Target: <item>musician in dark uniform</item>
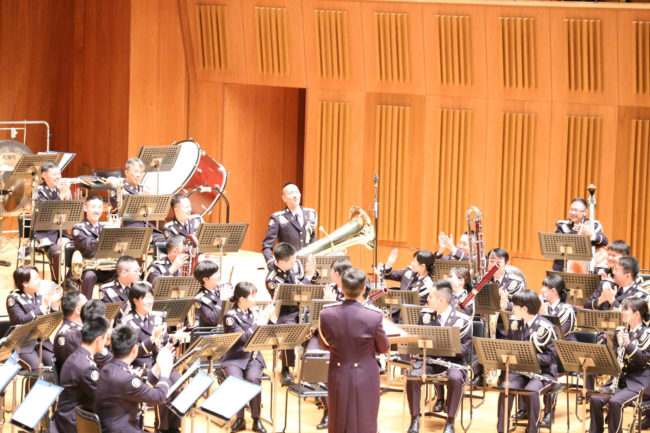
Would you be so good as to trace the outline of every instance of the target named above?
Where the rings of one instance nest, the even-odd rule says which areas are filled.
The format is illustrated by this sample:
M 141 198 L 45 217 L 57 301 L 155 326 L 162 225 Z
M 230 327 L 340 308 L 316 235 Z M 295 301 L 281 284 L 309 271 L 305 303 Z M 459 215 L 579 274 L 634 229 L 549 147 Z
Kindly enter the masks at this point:
M 341 301 L 345 298 L 342 289 L 342 274 L 348 269 L 352 268 L 352 265 L 350 261 L 345 259 L 340 259 L 332 263 L 330 271 L 330 276 L 332 280 L 332 283 L 330 283 L 330 289 L 332 293 L 327 299 L 332 299 L 337 301 Z
M 434 264 L 434 256 L 429 250 L 421 250 L 414 253 L 412 262 L 407 268 L 400 270 L 393 270 L 392 268 L 398 256 L 398 249 L 393 249 L 390 254 L 384 268 L 384 279 L 400 282 L 400 290 L 409 290 L 418 291 L 420 300 L 420 305 L 426 305 L 429 292 L 429 288 L 433 286 L 433 280 L 432 280 Z
M 527 433 L 537 433 L 539 429 L 538 424 L 540 417 L 540 401 L 539 397 L 542 390 L 548 390 L 552 384 L 551 381 L 557 379 L 557 354 L 552 340 L 557 339 L 555 328 L 549 321 L 538 314 L 541 304 L 539 297 L 533 290 L 525 289 L 513 294 L 512 301 L 514 314 L 509 324 L 508 339 L 520 341 L 529 341 L 533 343 L 541 370 L 541 376 L 530 378 L 518 372 L 510 372 L 509 379 L 511 389 L 531 391 L 530 397 L 526 397 L 529 416 Z M 498 403 L 498 419 L 497 428 L 498 432 L 505 432 L 504 412 L 505 395 L 500 392 Z M 512 408 L 513 394 L 510 394 L 508 403 L 509 413 L 505 415 L 509 417 Z
M 196 234 L 200 225 L 204 222 L 200 214 L 191 214 L 192 210 L 192 205 L 186 194 L 175 194 L 171 200 L 171 206 L 174 213 L 174 217 L 164 225 L 164 234 L 166 238 L 176 235 L 180 235 L 184 237 Z
M 233 308 L 226 312 L 224 319 L 224 333 L 244 332 L 240 338 L 222 358 L 222 365 L 227 376 L 233 376 L 255 384 L 260 385 L 262 372 L 266 365 L 261 352 L 244 352 L 244 347 L 259 326 L 268 324 L 269 320 L 274 314 L 274 307 L 270 303 L 266 309 L 260 312 L 255 307 L 255 296 L 258 290 L 253 284 L 246 282 L 239 282 L 235 287 L 233 296 L 231 300 L 234 304 Z M 261 410 L 261 392 L 249 402 L 253 421 L 252 430 L 256 432 L 267 433 L 260 420 Z M 238 414 L 235 422 L 231 427 L 232 432 L 246 430 L 243 408 Z
M 296 260 L 296 250 L 292 245 L 282 242 L 275 246 L 274 253 L 274 260 L 266 277 L 266 288 L 273 299 L 275 296 L 275 290 L 282 284 L 315 284 L 319 276 L 315 269 L 315 259 L 311 256 L 308 261 L 306 271 L 303 267 L 300 261 Z M 292 384 L 294 380 L 289 368 L 295 366 L 295 354 L 293 350 L 280 351 L 282 367 L 282 384 L 287 385 Z M 299 310 L 297 306 L 286 306 L 282 305 L 278 319 L 278 324 L 299 323 Z
M 93 193 L 86 197 L 84 208 L 85 214 L 85 219 L 73 227 L 72 234 L 74 245 L 76 250 L 80 251 L 84 259 L 93 259 L 95 256 L 100 235 L 103 226 L 98 222 L 103 212 L 103 199 L 97 194 Z M 91 299 L 93 294 L 94 286 L 97 282 L 101 283 L 105 283 L 114 278 L 115 272 L 111 270 L 101 270 L 87 269 L 83 271 L 81 278 L 81 289 L 86 298 Z M 110 226 L 117 226 L 117 223 L 111 223 Z
M 72 290 L 63 294 L 61 301 L 61 309 L 64 315 L 63 323 L 56 334 L 54 340 L 54 345 L 55 365 L 59 373 L 65 361 L 79 346 L 75 337 L 69 339 L 68 337 L 81 331 L 83 324 L 81 317 L 81 310 L 83 306 L 87 301 L 86 297 L 77 290 Z
M 604 406 L 608 405 L 607 421 L 609 433 L 620 433 L 622 429 L 622 408 L 637 399 L 638 394 L 646 390 L 650 381 L 650 328 L 646 327 L 643 322 L 648 314 L 648 305 L 644 299 L 632 297 L 622 300 L 622 312 L 623 322 L 629 326 L 617 329 L 614 348 L 619 360 L 622 364 L 623 370 L 618 379 L 617 387 L 611 380 L 602 391 L 606 393 L 613 393 L 613 396 L 605 396 L 595 395 L 591 397 L 590 414 L 591 418 L 590 433 L 600 433 L 604 431 L 603 420 Z
M 435 260 L 450 260 L 469 261 L 469 252 L 470 241 L 468 232 L 464 232 L 461 236 L 458 242 L 458 246 L 454 246 L 453 240 L 450 235 L 441 232 L 438 238 L 439 248 L 434 254 Z M 444 255 L 445 250 L 449 251 L 450 254 Z
M 317 212 L 313 209 L 300 206 L 301 193 L 296 185 L 291 183 L 286 183 L 282 190 L 282 200 L 288 206 L 283 210 L 272 214 L 269 220 L 267 231 L 264 239 L 262 243 L 262 253 L 270 270 L 274 259 L 273 254 L 275 244 L 284 242 L 292 245 L 297 251 L 318 239 L 316 229 L 318 222 Z
M 139 433 L 143 431 L 139 417 L 140 407 L 142 403 L 150 405 L 161 405 L 165 403 L 167 393 L 171 385 L 169 377 L 173 367 L 173 355 L 170 349 L 166 347 L 160 351 L 156 359 L 156 364 L 151 371 L 158 377 L 157 385 L 151 387 L 131 368 L 131 363 L 137 358 L 139 349 L 138 340 L 138 332 L 129 325 L 117 327 L 111 334 L 111 345 L 115 358 L 101 370 L 97 386 L 95 406 L 95 413 L 100 417 L 102 431 L 108 433 Z
M 378 429 L 377 419 L 380 396 L 379 366 L 375 357 L 376 353 L 386 353 L 389 349 L 390 345 L 382 324 L 383 316 L 380 310 L 371 305 L 363 304 L 366 279 L 365 273 L 359 269 L 352 268 L 345 271 L 342 276 L 342 285 L 346 300 L 324 307 L 320 314 L 319 339 L 321 346 L 330 352 L 330 361 L 328 375 L 328 399 L 329 417 L 328 432 L 333 433 L 347 432 L 366 433 L 376 433 Z
M 189 255 L 183 252 L 185 237 L 178 235 L 170 236 L 166 241 L 167 255 L 159 259 L 153 260 L 147 271 L 147 280 L 153 287 L 157 279 L 162 276 L 168 277 L 173 276 L 181 276 L 181 271 L 183 270 L 183 266 L 187 264 L 189 259 Z
M 141 272 L 140 266 L 136 260 L 129 256 L 121 256 L 116 263 L 116 276 L 115 280 L 100 287 L 101 300 L 105 303 L 125 302 L 115 319 L 118 323 L 122 315 L 130 312 L 130 305 L 128 296 L 129 290 L 132 284 L 140 280 Z
M 441 360 L 465 367 L 468 361 L 472 343 L 472 318 L 456 310 L 453 304 L 453 297 L 451 284 L 446 280 L 436 282 L 428 297 L 428 308 L 423 309 L 420 315 L 419 324 L 423 325 L 449 327 L 458 327 L 460 331 L 462 350 L 461 356 L 440 358 Z M 456 366 L 445 367 L 427 362 L 427 374 L 437 374 L 445 371 L 448 378 L 446 386 L 448 391 L 446 401 L 447 421 L 444 428 L 444 433 L 453 433 L 455 417 L 457 413 L 463 393 L 464 383 L 467 373 L 466 368 L 460 368 Z M 417 379 L 408 379 L 406 386 L 406 390 L 411 416 L 411 423 L 407 433 L 419 433 L 419 426 L 422 381 Z M 441 412 L 445 405 L 444 386 L 436 386 L 438 398 L 434 408 L 435 412 Z M 422 364 L 421 360 L 415 363 L 415 368 L 409 371 L 408 375 L 416 378 L 422 376 Z
M 38 201 L 67 200 L 71 199 L 70 187 L 67 181 L 61 182 L 61 172 L 58 166 L 55 162 L 45 162 L 41 167 L 42 184 L 38 185 L 37 196 Z M 37 245 L 45 250 L 50 260 L 53 279 L 58 280 L 59 276 L 60 256 L 61 250 L 57 243 L 59 239 L 59 230 L 34 231 L 34 238 L 37 242 Z
M 596 290 L 585 303 L 585 308 L 596 310 L 620 310 L 623 300 L 628 297 L 636 297 L 647 298 L 648 294 L 639 284 L 639 278 L 640 266 L 638 260 L 634 257 L 620 257 L 612 270 L 613 275 L 612 279 L 603 279 Z
M 6 301 L 7 311 L 11 325 L 18 325 L 31 322 L 38 316 L 59 310 L 62 292 L 58 290 L 43 295 L 39 294 L 41 279 L 36 268 L 31 266 L 20 266 L 12 273 L 16 290 L 9 294 Z M 34 344 L 21 348 L 19 355 L 21 360 L 33 370 L 37 369 L 39 362 L 39 345 L 34 339 Z M 53 346 L 49 339 L 42 344 L 42 356 L 43 366 L 53 366 Z
M 604 279 L 606 278 L 613 279 L 613 270 L 621 257 L 626 257 L 631 256 L 631 248 L 628 243 L 622 240 L 614 240 L 607 245 L 607 253 L 606 257 L 607 263 L 607 267 L 597 267 L 597 273 Z
M 513 307 L 511 301 L 512 297 L 517 293 L 526 288 L 524 280 L 517 275 L 507 270 L 507 265 L 509 265 L 509 255 L 507 251 L 501 248 L 494 248 L 488 254 L 488 259 L 487 270 L 490 271 L 498 263 L 499 268 L 493 277 L 493 281 L 498 285 L 501 298 L 501 309 L 504 311 L 512 311 Z M 496 337 L 502 339 L 506 337 L 505 327 L 499 316 L 497 323 Z
M 586 200 L 582 198 L 573 199 L 569 208 L 569 219 L 557 220 L 555 233 L 564 234 L 584 234 L 590 236 L 592 245 L 597 247 L 607 245 L 608 240 L 603 231 L 601 223 L 594 219 L 594 231 L 592 234 L 589 229 L 589 206 Z M 553 271 L 563 271 L 564 261 L 555 259 L 553 263 Z
M 450 269 L 447 279 L 450 283 L 452 287 L 452 305 L 453 307 L 471 318 L 473 318 L 475 314 L 475 303 L 474 299 L 470 300 L 464 308 L 461 308 L 459 304 L 463 302 L 469 293 L 472 291 L 473 287 L 469 269 L 464 267 L 455 267 Z
M 97 383 L 100 377 L 99 368 L 94 360 L 95 355 L 101 354 L 105 347 L 110 324 L 106 318 L 99 316 L 95 316 L 85 321 L 80 331 L 81 335 L 81 345 L 67 359 L 62 367 L 59 382 L 64 389 L 58 400 L 52 427 L 54 433 L 77 433 L 76 417 L 74 408 L 78 406 L 87 411 L 94 412 Z
M 202 286 L 199 292 L 196 296 L 195 314 L 195 318 L 198 318 L 198 326 L 203 327 L 216 327 L 219 323 L 222 306 L 221 292 L 219 288 L 220 283 L 219 266 L 215 261 L 209 260 L 203 260 L 197 264 L 194 270 L 194 277 L 200 282 Z

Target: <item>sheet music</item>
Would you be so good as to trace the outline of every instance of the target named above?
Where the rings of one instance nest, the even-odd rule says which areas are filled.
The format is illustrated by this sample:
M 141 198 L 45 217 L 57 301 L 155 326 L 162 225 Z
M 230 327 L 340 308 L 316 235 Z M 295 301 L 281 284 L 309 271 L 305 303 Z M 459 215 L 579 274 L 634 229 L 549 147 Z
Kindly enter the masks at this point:
M 196 375 L 179 394 L 173 401 L 172 405 L 179 414 L 186 414 L 206 390 L 211 386 L 214 381 L 215 380 L 203 371 L 199 371 Z
M 243 407 L 258 394 L 262 391 L 262 387 L 260 386 L 232 376 L 229 376 L 210 397 L 203 402 L 201 409 L 216 416 L 229 420 Z
M 15 421 L 31 429 L 34 429 L 62 391 L 63 388 L 49 383 L 42 380 L 38 380 L 26 397 L 14 413 L 11 421 Z

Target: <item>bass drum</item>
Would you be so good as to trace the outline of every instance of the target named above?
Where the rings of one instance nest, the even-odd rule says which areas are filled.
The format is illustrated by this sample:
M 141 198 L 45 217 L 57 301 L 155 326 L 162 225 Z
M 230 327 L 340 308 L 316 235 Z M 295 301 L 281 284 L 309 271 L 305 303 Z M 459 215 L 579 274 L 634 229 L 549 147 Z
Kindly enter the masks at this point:
M 206 152 L 201 150 L 200 145 L 194 141 L 188 140 L 173 144 L 181 147 L 178 157 L 171 171 L 160 173 L 159 194 L 170 194 L 183 193 L 188 194 L 192 205 L 192 213 L 204 215 L 210 212 L 221 196 L 217 190 L 223 191 L 226 185 L 227 173 L 224 167 L 209 156 Z M 147 172 L 143 178 L 142 183 L 151 193 L 156 193 L 157 177 L 157 172 Z M 205 188 L 205 191 L 200 191 L 199 188 Z

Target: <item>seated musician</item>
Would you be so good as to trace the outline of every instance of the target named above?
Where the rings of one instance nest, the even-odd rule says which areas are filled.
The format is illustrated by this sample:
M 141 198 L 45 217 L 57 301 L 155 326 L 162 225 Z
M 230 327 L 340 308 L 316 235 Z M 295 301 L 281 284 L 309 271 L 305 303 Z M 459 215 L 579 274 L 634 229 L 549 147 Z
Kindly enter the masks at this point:
M 98 222 L 103 212 L 103 199 L 97 194 L 93 193 L 86 197 L 84 206 L 85 218 L 82 222 L 76 224 L 73 228 L 72 233 L 74 245 L 76 250 L 80 251 L 84 259 L 93 259 L 95 256 L 100 235 L 103 226 Z M 111 270 L 103 270 L 85 269 L 81 276 L 81 289 L 86 298 L 91 299 L 93 294 L 94 286 L 97 282 L 101 283 L 105 283 L 114 278 L 115 272 Z M 120 224 L 116 222 L 109 225 L 112 227 Z
M 140 280 L 141 269 L 136 259 L 129 256 L 121 256 L 116 263 L 116 277 L 112 282 L 105 284 L 100 287 L 101 299 L 104 303 L 110 303 L 125 302 L 121 309 L 121 313 L 115 318 L 118 323 L 121 315 L 130 311 L 130 307 L 128 295 L 130 287 L 136 282 Z
M 84 322 L 83 326 L 80 330 L 81 336 L 81 345 L 70 355 L 62 366 L 59 381 L 60 386 L 64 388 L 57 402 L 52 431 L 56 433 L 77 433 L 76 417 L 74 408 L 78 406 L 87 411 L 94 412 L 97 383 L 100 377 L 99 368 L 93 360 L 94 356 L 101 353 L 105 348 L 106 341 L 109 336 L 110 324 L 106 318 L 101 316 L 94 316 Z
M 315 258 L 311 257 L 308 260 L 306 269 L 304 269 L 300 261 L 296 259 L 296 250 L 292 245 L 282 242 L 275 246 L 273 253 L 275 261 L 269 265 L 271 268 L 266 277 L 266 285 L 268 292 L 274 299 L 275 291 L 281 284 L 312 284 L 316 282 L 319 276 L 318 272 L 315 269 Z M 295 354 L 293 350 L 281 351 L 282 375 L 282 385 L 288 385 L 295 382 L 289 368 L 295 366 Z M 297 306 L 288 306 L 282 305 L 278 319 L 278 324 L 282 324 L 299 323 L 299 310 Z
M 613 279 L 602 279 L 599 286 L 585 303 L 585 308 L 596 310 L 616 310 L 621 308 L 623 299 L 630 297 L 639 297 L 647 299 L 649 294 L 639 285 L 639 278 L 640 266 L 638 260 L 634 257 L 619 257 L 616 264 L 613 269 Z
M 492 278 L 499 288 L 499 292 L 501 297 L 501 309 L 505 311 L 512 311 L 512 305 L 511 300 L 513 295 L 526 288 L 525 283 L 522 278 L 515 274 L 508 271 L 507 266 L 509 263 L 509 255 L 507 251 L 501 248 L 494 248 L 488 254 L 488 261 L 487 270 L 489 271 L 498 263 L 499 268 Z M 496 337 L 502 339 L 506 337 L 505 327 L 501 320 L 500 316 L 497 322 Z
M 640 392 L 644 392 L 650 382 L 650 332 L 650 328 L 646 327 L 643 322 L 648 316 L 648 305 L 642 298 L 628 297 L 622 301 L 622 314 L 623 322 L 627 324 L 626 328 L 617 329 L 614 341 L 614 350 L 617 355 L 623 371 L 619 377 L 609 381 L 601 391 L 612 395 L 601 396 L 596 394 L 591 397 L 590 414 L 590 433 L 600 433 L 604 431 L 603 421 L 604 407 L 608 406 L 606 419 L 609 433 L 620 433 L 622 429 L 622 408 L 635 400 Z
M 168 277 L 173 276 L 180 276 L 184 266 L 188 263 L 189 255 L 183 252 L 185 238 L 180 235 L 175 235 L 168 238 L 166 242 L 167 255 L 159 259 L 152 261 L 147 271 L 147 280 L 153 287 L 157 279 L 162 276 Z
M 420 315 L 419 325 L 451 327 L 456 327 L 460 328 L 462 355 L 457 357 L 442 358 L 442 360 L 463 366 L 467 364 L 472 342 L 472 318 L 456 310 L 453 305 L 453 297 L 451 284 L 447 281 L 441 280 L 436 282 L 428 296 L 428 308 L 424 308 Z M 467 369 L 454 366 L 446 367 L 430 363 L 429 360 L 426 367 L 426 374 L 435 374 L 447 371 L 448 380 L 446 386 L 448 390 L 445 407 L 444 386 L 436 386 L 437 400 L 433 411 L 440 412 L 444 409 L 447 413 L 447 421 L 444 428 L 444 433 L 454 433 L 454 421 L 462 398 L 464 383 L 467 373 Z M 408 379 L 406 389 L 412 420 L 407 433 L 419 433 L 421 391 L 422 381 Z M 409 372 L 409 376 L 417 377 L 422 375 L 422 362 L 418 361 L 414 369 Z
M 248 352 L 243 349 L 259 325 L 267 325 L 274 315 L 274 308 L 271 303 L 261 312 L 254 308 L 257 289 L 251 282 L 239 282 L 235 287 L 233 296 L 231 300 L 234 304 L 232 308 L 225 313 L 224 324 L 224 333 L 244 332 L 240 338 L 222 358 L 222 365 L 227 376 L 233 376 L 258 385 L 261 384 L 262 372 L 266 365 L 261 352 Z M 252 429 L 254 432 L 267 433 L 260 420 L 261 410 L 261 393 L 250 401 L 250 408 L 253 421 Z M 235 432 L 245 430 L 244 409 L 242 407 L 230 431 Z
M 20 266 L 12 273 L 16 290 L 9 294 L 6 301 L 6 305 L 11 325 L 19 325 L 31 322 L 38 316 L 58 311 L 62 294 L 60 290 L 53 291 L 42 295 L 38 293 L 41 287 L 41 279 L 36 268 L 31 266 Z M 22 347 L 19 354 L 21 360 L 33 370 L 37 369 L 39 362 L 39 344 L 35 341 L 33 345 Z M 53 366 L 53 346 L 49 339 L 42 344 L 42 361 L 45 366 Z
M 141 403 L 152 405 L 163 405 L 166 399 L 166 395 L 171 385 L 170 376 L 173 365 L 173 355 L 170 347 L 162 348 L 156 358 L 156 363 L 152 369 L 152 373 L 158 377 L 158 383 L 152 387 L 142 380 L 139 373 L 130 368 L 133 361 L 137 358 L 139 350 L 138 337 L 138 331 L 129 325 L 123 325 L 113 330 L 111 334 L 111 346 L 115 358 L 101 370 L 97 384 L 95 404 L 95 412 L 100 419 L 102 432 L 111 433 L 139 433 L 143 431 L 139 412 Z
M 569 209 L 569 219 L 557 220 L 555 233 L 564 234 L 581 234 L 590 236 L 592 245 L 598 247 L 607 245 L 608 241 L 607 237 L 604 235 L 601 223 L 594 219 L 594 232 L 589 231 L 589 206 L 586 200 L 582 198 L 576 198 L 572 200 Z M 553 263 L 553 271 L 562 271 L 564 266 L 563 261 L 555 259 Z
M 475 234 L 473 233 L 464 232 L 459 239 L 458 246 L 455 246 L 453 242 L 452 236 L 441 232 L 438 237 L 439 248 L 434 254 L 435 260 L 452 260 L 469 261 L 469 241 L 470 243 L 469 234 Z M 445 250 L 448 250 L 450 254 L 444 255 Z
M 471 318 L 475 316 L 475 303 L 473 298 L 464 308 L 460 308 L 459 304 L 463 302 L 469 293 L 472 291 L 473 287 L 469 269 L 464 267 L 455 267 L 450 269 L 447 279 L 450 283 L 453 291 L 452 296 L 452 306 Z
M 131 307 L 131 312 L 123 317 L 122 323 L 130 326 L 138 331 L 138 339 L 139 343 L 137 356 L 132 362 L 135 367 L 144 367 L 147 371 L 151 369 L 159 352 L 159 348 L 169 343 L 177 343 L 186 336 L 184 329 L 180 328 L 172 335 L 168 335 L 164 312 L 152 311 L 154 302 L 153 290 L 150 284 L 143 282 L 137 282 L 132 285 L 129 291 L 129 300 Z M 159 405 L 158 410 L 161 431 L 176 432 L 180 425 L 180 418 L 174 414 L 164 405 Z M 176 382 L 181 376 L 174 370 L 169 376 L 172 383 Z M 148 380 L 153 383 L 157 379 L 149 373 Z
M 342 274 L 348 269 L 352 268 L 352 265 L 350 261 L 345 259 L 339 259 L 332 263 L 330 271 L 330 276 L 332 280 L 325 294 L 325 299 L 330 300 L 337 301 L 341 301 L 345 298 L 342 289 Z
M 172 219 L 164 225 L 164 234 L 166 238 L 168 238 L 174 235 L 180 235 L 185 237 L 196 234 L 199 227 L 204 221 L 200 214 L 192 214 L 192 205 L 187 195 L 183 194 L 175 194 L 171 200 L 171 205 L 174 215 Z
M 421 250 L 414 253 L 413 259 L 410 265 L 406 268 L 402 270 L 393 270 L 392 267 L 397 259 L 398 253 L 398 249 L 393 249 L 390 254 L 384 268 L 384 278 L 388 280 L 400 281 L 400 290 L 418 290 L 420 299 L 420 305 L 425 305 L 427 301 L 429 290 L 433 282 L 434 255 L 428 250 Z
M 54 345 L 55 365 L 59 373 L 63 364 L 70 354 L 78 348 L 78 344 L 69 344 L 69 336 L 80 331 L 83 325 L 81 317 L 81 310 L 83 306 L 87 301 L 86 297 L 77 290 L 72 290 L 63 294 L 61 301 L 61 307 L 64 317 L 62 324 L 55 336 L 54 341 Z
M 53 162 L 45 162 L 41 167 L 41 175 L 43 182 L 38 186 L 37 197 L 37 201 L 71 200 L 70 186 L 68 182 L 61 180 L 61 172 L 57 164 Z M 57 243 L 59 240 L 59 230 L 45 230 L 43 231 L 34 231 L 34 237 L 38 246 L 45 249 L 51 264 L 52 278 L 58 281 L 59 277 L 60 257 L 61 249 Z
M 628 243 L 622 240 L 615 240 L 607 245 L 607 253 L 606 257 L 607 265 L 606 267 L 597 267 L 596 273 L 600 274 L 603 279 L 607 278 L 612 279 L 613 277 L 613 270 L 621 257 L 631 256 L 631 248 Z
M 220 288 L 220 282 L 219 267 L 218 263 L 212 260 L 203 260 L 197 264 L 194 270 L 194 277 L 200 282 L 202 286 L 198 294 L 196 295 L 195 316 L 199 321 L 197 326 L 204 327 L 216 327 L 219 323 L 222 306 L 222 296 Z
M 151 194 L 141 183 L 146 170 L 144 164 L 139 158 L 131 158 L 125 163 L 124 179 L 117 179 L 118 184 L 111 189 L 109 198 L 112 210 L 119 211 L 119 205 L 123 203 L 124 197 L 128 195 L 134 195 Z M 162 232 L 150 222 L 148 226 L 154 228 L 152 239 L 153 242 L 164 242 L 164 236 Z M 141 221 L 125 221 L 122 226 L 126 228 L 135 227 L 146 227 L 145 222 Z M 118 201 L 118 185 L 121 191 L 121 201 Z
M 530 391 L 530 395 L 526 397 L 529 416 L 527 433 L 538 433 L 538 423 L 540 416 L 540 409 L 539 392 L 547 386 L 551 380 L 557 380 L 557 356 L 553 341 L 557 336 L 554 327 L 549 321 L 538 314 L 541 306 L 541 302 L 538 296 L 533 290 L 525 289 L 513 294 L 512 301 L 514 315 L 511 319 L 507 338 L 510 340 L 529 341 L 533 343 L 541 370 L 539 377 L 529 377 L 519 372 L 510 372 L 509 379 L 511 389 Z M 505 395 L 500 392 L 498 403 L 498 421 L 497 428 L 498 432 L 505 432 L 504 412 Z M 505 415 L 509 417 L 512 408 L 513 394 L 510 394 L 508 403 L 509 413 Z

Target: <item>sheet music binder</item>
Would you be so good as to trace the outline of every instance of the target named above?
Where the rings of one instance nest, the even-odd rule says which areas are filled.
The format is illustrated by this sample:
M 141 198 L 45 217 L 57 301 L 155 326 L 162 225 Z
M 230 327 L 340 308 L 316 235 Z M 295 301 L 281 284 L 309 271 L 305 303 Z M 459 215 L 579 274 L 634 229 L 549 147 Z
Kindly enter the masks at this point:
M 13 414 L 10 423 L 31 432 L 35 430 L 44 416 L 45 416 L 63 390 L 63 388 L 40 379 L 39 378 L 28 394 Z
M 225 422 L 233 418 L 246 404 L 260 393 L 263 387 L 233 376 L 229 376 L 200 406 L 200 410 L 217 418 Z

